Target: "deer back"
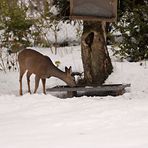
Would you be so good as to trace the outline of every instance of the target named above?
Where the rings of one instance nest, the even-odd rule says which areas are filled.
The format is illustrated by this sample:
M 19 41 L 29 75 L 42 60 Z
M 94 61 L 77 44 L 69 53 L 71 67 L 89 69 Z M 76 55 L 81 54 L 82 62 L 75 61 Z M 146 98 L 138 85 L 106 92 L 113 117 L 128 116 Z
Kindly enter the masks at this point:
M 30 49 L 25 49 L 19 53 L 18 58 L 19 64 L 21 69 L 25 70 L 29 70 L 28 71 L 37 75 L 41 77 L 44 75 L 44 76 L 49 77 L 48 71 L 49 67 L 52 68 L 54 67 L 52 62 L 49 57 L 45 56 L 38 52 L 34 50 Z

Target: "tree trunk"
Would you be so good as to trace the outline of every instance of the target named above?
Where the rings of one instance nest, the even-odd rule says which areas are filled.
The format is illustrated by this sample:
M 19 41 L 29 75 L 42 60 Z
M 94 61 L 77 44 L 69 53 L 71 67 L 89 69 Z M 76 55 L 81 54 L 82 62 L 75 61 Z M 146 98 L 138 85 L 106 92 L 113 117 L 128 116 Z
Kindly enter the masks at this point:
M 87 85 L 95 84 L 100 85 L 104 82 L 111 73 L 113 68 L 111 62 L 107 49 L 107 47 L 105 39 L 105 27 L 102 22 L 93 21 L 95 22 L 89 21 L 84 21 L 84 25 L 83 32 L 81 40 L 81 49 L 82 59 L 84 71 L 84 83 Z

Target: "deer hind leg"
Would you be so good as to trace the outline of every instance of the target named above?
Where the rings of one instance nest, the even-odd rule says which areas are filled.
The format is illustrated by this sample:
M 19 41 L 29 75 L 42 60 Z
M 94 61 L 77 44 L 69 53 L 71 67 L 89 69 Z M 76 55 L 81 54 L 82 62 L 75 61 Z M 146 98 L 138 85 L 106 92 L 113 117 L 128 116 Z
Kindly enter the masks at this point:
M 44 94 L 46 94 L 45 86 L 46 82 L 46 81 L 47 80 L 42 78 L 43 91 Z
M 35 87 L 34 92 L 35 94 L 37 90 L 39 85 L 40 78 L 36 75 L 35 78 Z
M 22 91 L 22 79 L 24 74 L 26 70 L 25 69 L 21 69 L 20 67 L 20 74 L 19 79 L 20 87 L 19 94 L 22 95 L 23 94 Z
M 30 93 L 31 95 L 30 84 L 30 77 L 32 73 L 31 74 L 28 70 L 26 77 L 27 75 L 27 79 L 28 89 L 28 93 Z

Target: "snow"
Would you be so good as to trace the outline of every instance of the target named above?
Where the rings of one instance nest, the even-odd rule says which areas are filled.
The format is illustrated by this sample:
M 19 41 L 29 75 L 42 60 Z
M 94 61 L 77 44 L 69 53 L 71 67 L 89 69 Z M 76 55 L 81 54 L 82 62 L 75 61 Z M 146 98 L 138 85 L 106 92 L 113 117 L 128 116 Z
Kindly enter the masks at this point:
M 112 62 L 114 67 L 114 71 L 106 81 L 106 84 L 119 83 L 131 83 L 131 89 L 128 89 L 124 95 L 115 97 L 110 96 L 102 97 L 85 97 L 87 96 L 62 99 L 58 98 L 50 92 L 47 92 L 47 95 L 42 94 L 42 86 L 40 86 L 37 94 L 28 94 L 27 91 L 26 77 L 24 75 L 23 84 L 24 95 L 19 97 L 18 93 L 19 87 L 18 76 L 18 72 L 0 72 L 0 148 L 75 148 L 91 148 L 89 147 L 98 148 L 148 148 L 148 77 L 147 79 L 148 69 L 143 60 L 141 67 L 139 63 L 119 62 L 112 56 Z M 64 67 L 72 65 L 73 70 L 83 72 L 80 51 L 80 47 L 70 47 L 68 48 L 60 48 L 57 55 L 52 54 L 49 49 L 42 49 L 34 48 L 38 51 L 48 55 L 54 62 L 58 59 L 61 63 L 59 67 L 60 69 L 64 70 Z M 55 78 L 50 78 L 47 82 L 47 88 L 59 84 L 63 84 L 65 83 Z M 31 83 L 31 87 L 33 90 L 34 78 L 32 75 Z

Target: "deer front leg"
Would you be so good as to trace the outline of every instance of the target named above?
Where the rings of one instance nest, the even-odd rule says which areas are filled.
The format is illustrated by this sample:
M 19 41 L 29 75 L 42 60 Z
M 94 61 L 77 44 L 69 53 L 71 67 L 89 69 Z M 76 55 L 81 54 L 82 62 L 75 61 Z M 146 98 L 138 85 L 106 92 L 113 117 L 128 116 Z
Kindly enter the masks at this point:
M 30 93 L 31 95 L 30 84 L 30 77 L 32 73 L 31 74 L 28 70 L 26 77 L 27 75 L 27 79 L 28 89 L 28 93 Z
M 19 94 L 22 95 L 22 76 L 21 74 L 19 79 L 20 87 Z
M 43 91 L 44 94 L 46 94 L 45 86 L 46 82 L 46 81 L 47 80 L 42 78 Z
M 22 91 L 22 78 L 25 72 L 26 71 L 24 71 L 20 69 L 20 74 L 19 79 L 20 87 L 19 94 L 22 95 L 23 94 Z
M 39 85 L 40 77 L 39 78 L 36 74 L 35 79 L 35 87 L 34 92 L 35 94 L 37 90 Z

